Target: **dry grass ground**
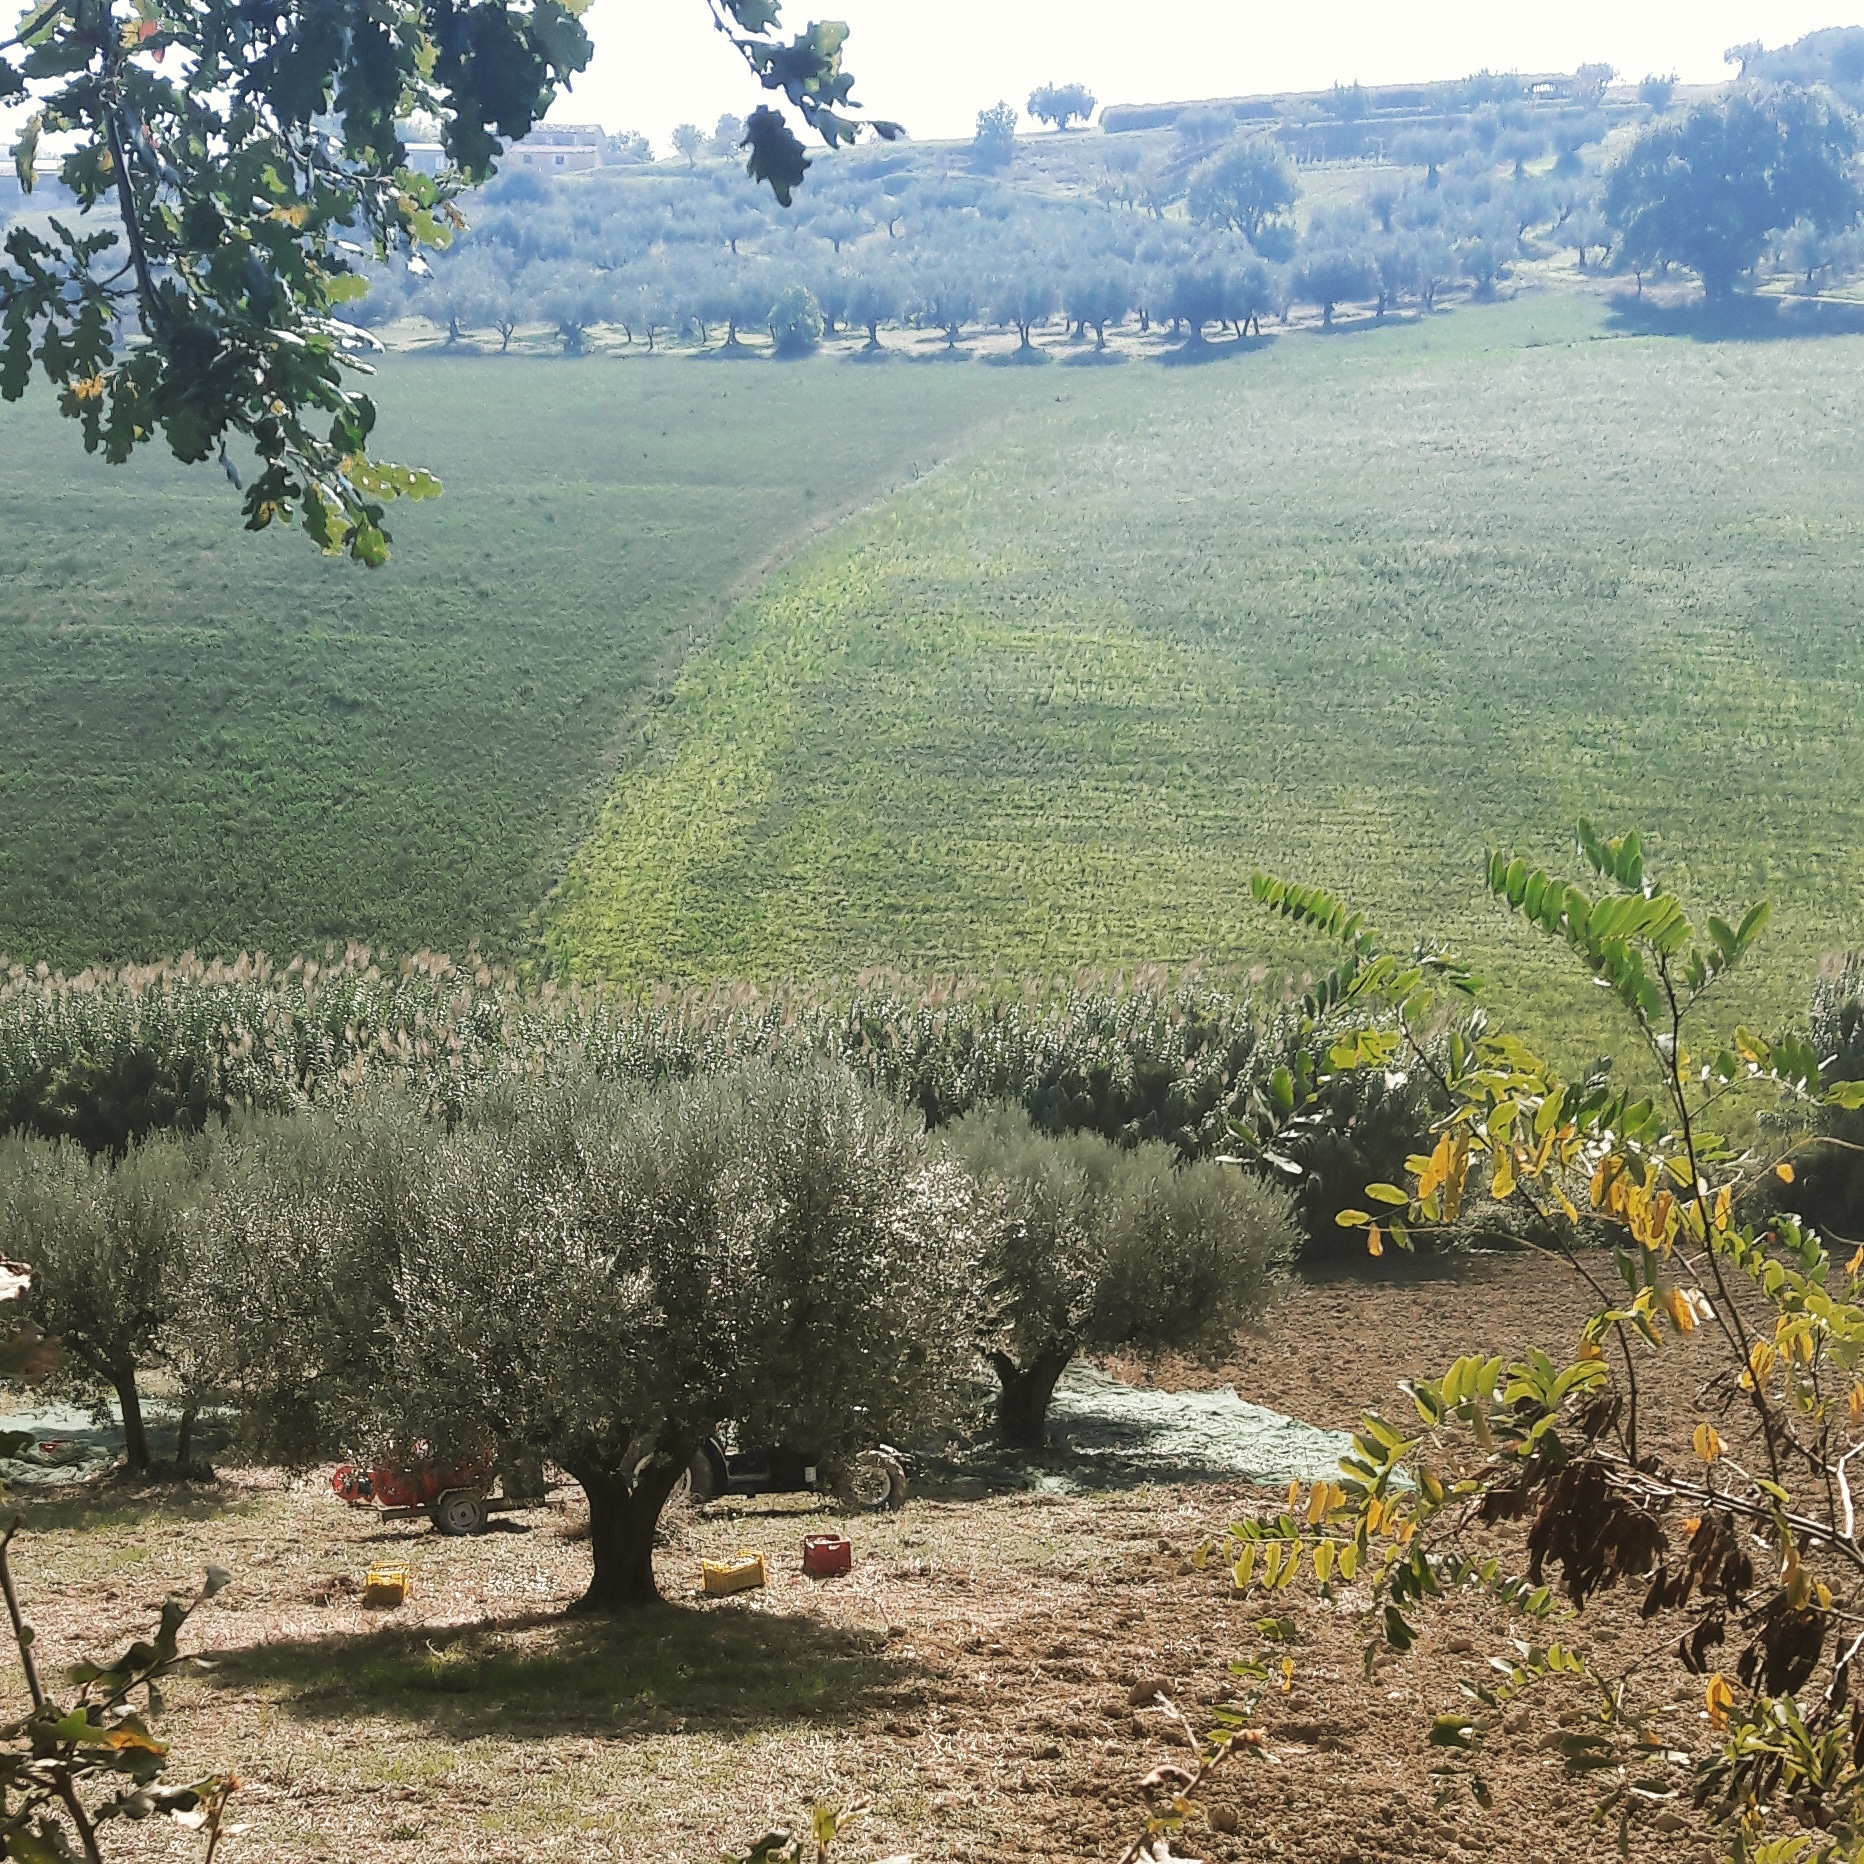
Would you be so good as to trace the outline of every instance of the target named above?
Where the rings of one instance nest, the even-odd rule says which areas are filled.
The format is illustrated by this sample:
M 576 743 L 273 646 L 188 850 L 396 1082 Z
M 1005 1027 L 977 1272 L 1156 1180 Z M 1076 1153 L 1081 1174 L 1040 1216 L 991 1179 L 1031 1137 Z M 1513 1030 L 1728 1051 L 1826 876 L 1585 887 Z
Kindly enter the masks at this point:
M 218 1559 L 236 1579 L 193 1623 L 219 1667 L 174 1689 L 164 1727 L 184 1768 L 235 1768 L 244 1832 L 222 1855 L 233 1864 L 428 1858 L 630 1860 L 712 1864 L 815 1796 L 873 1802 L 850 1858 L 1111 1860 L 1143 1814 L 1139 1778 L 1168 1752 L 1159 1715 L 1129 1705 L 1135 1682 L 1166 1677 L 1195 1719 L 1238 1693 L 1230 1662 L 1260 1653 L 1263 1602 L 1229 1597 L 1227 1573 L 1188 1558 L 1200 1541 L 1278 1498 L 1242 1485 L 1152 1484 L 1085 1494 L 933 1487 L 896 1517 L 845 1522 L 797 1500 L 717 1504 L 673 1521 L 659 1566 L 668 1606 L 635 1619 L 600 1623 L 563 1616 L 587 1578 L 579 1504 L 533 1514 L 472 1542 L 345 1511 L 323 1481 L 253 1470 L 197 1492 L 128 1491 L 30 1504 L 17 1564 L 44 1654 L 56 1661 L 143 1627 L 160 1597 Z M 1545 1743 L 1582 1710 L 1582 1693 L 1565 1683 L 1523 1710 L 1513 1758 L 1496 1769 L 1496 1810 L 1435 1812 L 1426 1729 L 1516 1625 L 1486 1605 L 1437 1621 L 1419 1651 L 1365 1679 L 1350 1598 L 1331 1608 L 1295 1589 L 1292 1686 L 1260 1707 L 1273 1758 L 1239 1768 L 1212 1800 L 1237 1812 L 1235 1835 L 1198 1831 L 1192 1854 L 1209 1860 L 1510 1857 L 1540 1864 L 1615 1856 L 1618 1832 L 1589 1824 L 1594 1789 L 1567 1781 Z M 1331 1423 L 1458 1345 L 1562 1336 L 1577 1306 L 1541 1268 L 1515 1264 L 1380 1285 L 1342 1280 L 1296 1292 L 1268 1334 L 1227 1370 L 1247 1395 Z M 1699 1727 L 1697 1701 L 1628 1597 L 1606 1596 L 1558 1630 L 1614 1670 L 1650 1665 L 1645 1700 L 1679 1698 L 1658 1723 L 1682 1747 Z M 767 1553 L 769 1590 L 715 1603 L 696 1597 L 698 1559 L 745 1546 Z M 799 1571 L 802 1534 L 837 1524 L 855 1540 L 854 1574 L 818 1584 Z M 372 1561 L 412 1567 L 410 1603 L 392 1615 L 363 1612 L 354 1589 Z M 1708 1837 L 1642 1824 L 1630 1832 L 1632 1857 L 1696 1859 Z M 146 1828 L 123 1833 L 126 1858 L 192 1856 L 179 1835 Z

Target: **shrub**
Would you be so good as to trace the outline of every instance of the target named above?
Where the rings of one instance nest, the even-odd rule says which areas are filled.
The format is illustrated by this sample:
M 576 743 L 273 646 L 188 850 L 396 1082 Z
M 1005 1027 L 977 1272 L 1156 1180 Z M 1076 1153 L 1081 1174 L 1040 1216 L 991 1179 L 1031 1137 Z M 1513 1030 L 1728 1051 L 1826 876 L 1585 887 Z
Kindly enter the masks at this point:
M 989 170 L 1007 167 L 1013 161 L 1018 113 L 1013 105 L 1003 100 L 993 107 L 978 111 L 973 149 L 973 160 L 978 167 Z
M 793 284 L 781 294 L 769 311 L 768 318 L 777 356 L 788 358 L 811 354 L 819 347 L 824 329 L 823 314 L 814 293 L 805 286 Z
M 1229 1348 L 1239 1328 L 1264 1311 L 1277 1267 L 1290 1255 L 1295 1232 L 1285 1195 L 1232 1167 L 1205 1162 L 1180 1168 L 1168 1148 L 1152 1143 L 1125 1150 L 1088 1134 L 1059 1138 L 1039 1133 L 1021 1108 L 1002 1107 L 970 1115 L 949 1129 L 945 1143 L 979 1188 L 990 1310 L 983 1344 L 999 1383 L 996 1417 L 1003 1441 L 1026 1449 L 1042 1445 L 1053 1387 L 1072 1358 L 1081 1350 L 1120 1350 L 1146 1356 L 1172 1350 L 1210 1357 Z
M 905 1096 L 934 1128 L 993 1103 L 1009 1101 L 1025 1107 L 1037 1129 L 1051 1133 L 1086 1131 L 1125 1146 L 1159 1140 L 1189 1159 L 1221 1148 L 1227 1137 L 1226 1109 L 1256 1065 L 1265 1039 L 1257 1011 L 1249 1002 L 1198 989 L 1079 992 L 1059 999 L 914 998 L 875 987 L 859 993 L 827 1032 L 828 1046 L 887 1091 Z

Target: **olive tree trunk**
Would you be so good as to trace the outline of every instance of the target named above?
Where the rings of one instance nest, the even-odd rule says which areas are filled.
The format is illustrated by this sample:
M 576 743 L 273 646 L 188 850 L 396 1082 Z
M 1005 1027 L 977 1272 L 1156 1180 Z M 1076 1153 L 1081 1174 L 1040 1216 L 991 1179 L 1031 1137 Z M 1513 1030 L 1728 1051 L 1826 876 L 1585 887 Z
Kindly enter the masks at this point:
M 130 1364 L 112 1367 L 111 1381 L 117 1396 L 121 1412 L 127 1468 L 134 1473 L 147 1475 L 151 1466 L 150 1450 L 134 1365 Z
M 1028 1450 L 1041 1449 L 1047 1441 L 1046 1418 L 1055 1386 L 1074 1354 L 1071 1342 L 1053 1345 L 1038 1353 L 1027 1368 L 1018 1368 L 1007 1354 L 993 1351 L 988 1358 L 1001 1384 L 995 1409 L 999 1438 L 1007 1446 Z
M 606 1612 L 637 1608 L 655 1603 L 660 1599 L 652 1567 L 657 1524 L 665 1504 L 685 1470 L 692 1451 L 671 1446 L 638 1470 L 632 1481 L 626 1472 L 572 1468 L 588 1499 L 593 1570 L 591 1582 L 576 1609 L 583 1612 Z

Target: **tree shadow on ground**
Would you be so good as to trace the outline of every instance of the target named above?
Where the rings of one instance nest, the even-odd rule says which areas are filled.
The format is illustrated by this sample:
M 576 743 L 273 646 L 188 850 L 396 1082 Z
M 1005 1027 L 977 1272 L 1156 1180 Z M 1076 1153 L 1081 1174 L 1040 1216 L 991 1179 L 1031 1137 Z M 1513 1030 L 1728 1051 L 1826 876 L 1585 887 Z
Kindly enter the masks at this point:
M 1621 296 L 1613 300 L 1605 323 L 1614 334 L 1681 337 L 1704 343 L 1769 341 L 1796 338 L 1864 334 L 1864 303 L 1822 299 L 1793 299 L 1740 295 L 1721 303 L 1698 298 L 1681 303 L 1648 297 Z
M 623 1738 L 678 1731 L 738 1734 L 778 1724 L 868 1724 L 918 1699 L 918 1671 L 882 1633 L 838 1626 L 809 1615 L 756 1609 L 733 1601 L 700 1607 L 666 1604 L 612 1617 L 533 1616 L 460 1627 L 421 1626 L 280 1642 L 228 1652 L 217 1659 L 213 1682 L 234 1695 L 261 1689 L 286 1712 L 303 1720 L 339 1722 L 370 1715 L 421 1724 L 456 1741 L 491 1735 L 518 1740 L 594 1734 Z
M 86 1482 L 41 1489 L 11 1488 L 7 1498 L 9 1508 L 23 1517 L 26 1532 L 121 1532 L 181 1523 L 199 1523 L 250 1512 L 257 1505 L 254 1498 L 216 1483 L 165 1478 L 132 1477 L 121 1471 Z
M 1073 368 L 1124 366 L 1128 360 L 1124 354 L 1111 350 L 1089 350 L 1060 358 L 1061 366 Z
M 1255 336 L 1216 341 L 1199 338 L 1186 340 L 1175 349 L 1163 352 L 1157 359 L 1161 367 L 1171 368 L 1205 366 L 1260 351 L 1270 346 L 1275 339 L 1269 336 Z

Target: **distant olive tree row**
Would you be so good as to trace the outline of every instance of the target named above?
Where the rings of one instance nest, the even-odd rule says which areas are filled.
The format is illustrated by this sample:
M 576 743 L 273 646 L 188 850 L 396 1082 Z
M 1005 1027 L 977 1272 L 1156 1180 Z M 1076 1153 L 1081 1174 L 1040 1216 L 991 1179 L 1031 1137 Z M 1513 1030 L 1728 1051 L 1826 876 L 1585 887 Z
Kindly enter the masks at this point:
M 727 162 L 733 122 L 692 143 L 686 171 L 613 170 L 566 186 L 520 173 L 481 195 L 470 232 L 427 275 L 380 279 L 364 317 L 424 316 L 449 333 L 508 346 L 521 327 L 547 326 L 571 355 L 601 326 L 650 350 L 671 339 L 734 351 L 751 331 L 797 353 L 834 334 L 861 335 L 874 353 L 890 328 L 942 332 L 950 346 L 981 326 L 1014 331 L 1023 350 L 1057 318 L 1081 342 L 1126 324 L 1198 342 L 1214 327 L 1245 335 L 1308 305 L 1330 326 L 1339 307 L 1434 309 L 1445 292 L 1492 293 L 1519 265 L 1565 253 L 1586 273 L 1694 273 L 1714 298 L 1767 277 L 1814 292 L 1862 266 L 1854 118 L 1829 90 L 1750 84 L 1678 116 L 1662 114 L 1670 92 L 1650 85 L 1645 124 L 1616 162 L 1602 169 L 1595 151 L 1605 119 L 1583 107 L 1536 118 L 1503 102 L 1398 151 L 1406 165 L 1376 168 L 1357 198 L 1302 207 L 1296 169 L 1276 141 L 1246 136 L 1222 112 L 1187 112 L 1170 138 L 1107 138 L 1098 182 L 1071 195 L 1023 184 L 1014 173 L 1016 111 L 1006 103 L 980 114 L 976 143 L 952 155 L 864 150 L 819 164 L 810 192 L 785 212 Z M 1071 120 L 1094 100 L 1055 86 L 1031 100 Z

